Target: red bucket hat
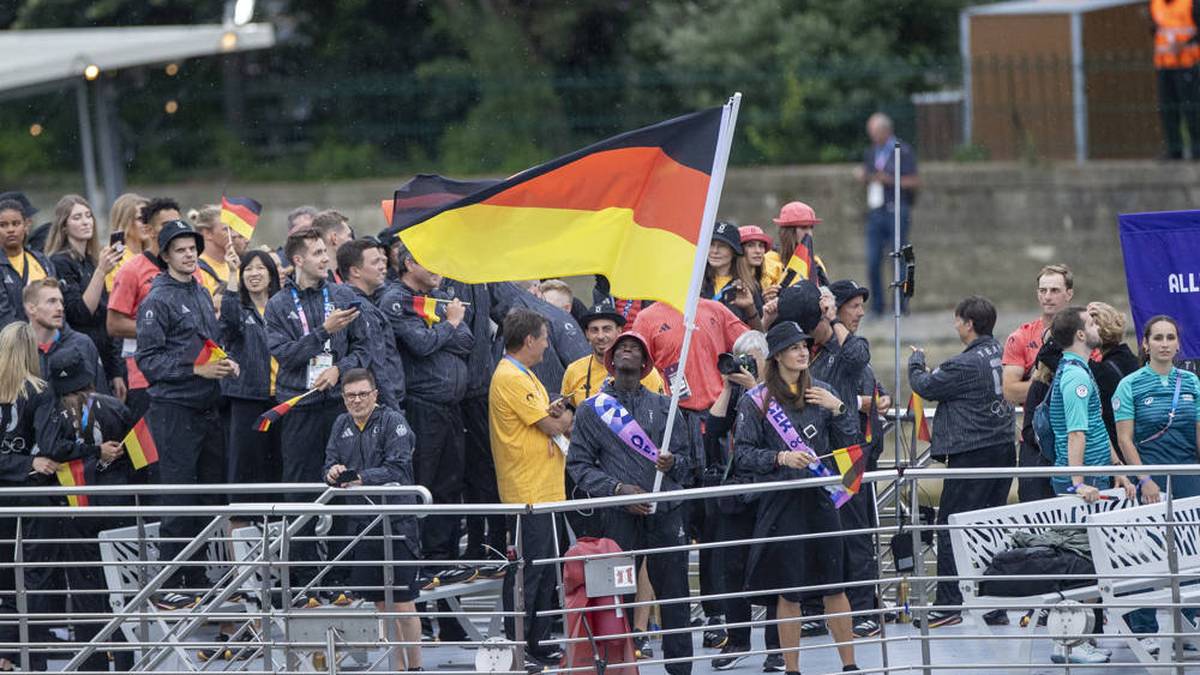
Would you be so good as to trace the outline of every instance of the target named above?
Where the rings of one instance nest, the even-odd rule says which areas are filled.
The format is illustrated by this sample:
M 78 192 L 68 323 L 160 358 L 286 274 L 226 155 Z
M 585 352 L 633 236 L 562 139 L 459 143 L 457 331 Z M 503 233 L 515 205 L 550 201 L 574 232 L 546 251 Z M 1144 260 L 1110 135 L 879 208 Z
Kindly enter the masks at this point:
M 644 378 L 652 372 L 654 365 L 651 356 L 651 351 L 648 343 L 644 337 L 636 331 L 629 330 L 620 334 L 606 352 L 604 358 L 604 364 L 609 374 L 614 374 L 613 359 L 615 348 L 622 340 L 629 339 L 633 339 L 637 341 L 642 348 L 645 357 L 641 372 L 641 378 Z
M 773 243 L 772 238 L 760 227 L 753 225 L 738 227 L 741 240 L 743 244 L 753 241 L 757 241 L 763 243 L 768 249 L 772 247 Z
M 782 227 L 791 227 L 813 225 L 819 224 L 824 221 L 817 217 L 813 208 L 805 203 L 798 201 L 786 203 L 781 209 L 779 216 L 773 219 L 774 222 Z

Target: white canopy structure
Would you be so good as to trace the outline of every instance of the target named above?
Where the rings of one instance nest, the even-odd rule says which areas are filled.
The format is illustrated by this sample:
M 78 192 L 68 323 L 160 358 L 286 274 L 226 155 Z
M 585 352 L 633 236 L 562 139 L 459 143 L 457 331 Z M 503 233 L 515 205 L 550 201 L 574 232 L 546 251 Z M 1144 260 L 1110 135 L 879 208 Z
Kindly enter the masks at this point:
M 107 212 L 107 205 L 123 184 L 123 167 L 118 159 L 112 134 L 111 106 L 102 89 L 97 97 L 97 131 L 106 199 L 102 198 L 97 177 L 91 115 L 88 101 L 90 88 L 110 86 L 103 74 L 128 68 L 172 63 L 191 58 L 226 54 L 270 48 L 276 44 L 273 26 L 267 23 L 247 23 L 240 26 L 229 20 L 226 24 L 22 30 L 0 32 L 0 98 L 9 98 L 71 86 L 76 88 L 84 176 L 89 199 L 98 215 Z

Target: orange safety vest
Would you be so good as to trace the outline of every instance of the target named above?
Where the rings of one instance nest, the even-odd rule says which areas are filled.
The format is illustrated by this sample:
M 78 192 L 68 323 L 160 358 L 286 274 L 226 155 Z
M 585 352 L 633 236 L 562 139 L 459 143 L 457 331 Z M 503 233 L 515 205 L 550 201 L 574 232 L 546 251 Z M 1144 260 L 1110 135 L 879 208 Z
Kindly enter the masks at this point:
M 1197 27 L 1193 20 L 1193 0 L 1151 0 L 1150 7 L 1152 17 L 1156 25 L 1154 62 L 1157 69 L 1175 69 L 1190 68 L 1200 62 L 1200 44 L 1191 41 L 1197 35 Z

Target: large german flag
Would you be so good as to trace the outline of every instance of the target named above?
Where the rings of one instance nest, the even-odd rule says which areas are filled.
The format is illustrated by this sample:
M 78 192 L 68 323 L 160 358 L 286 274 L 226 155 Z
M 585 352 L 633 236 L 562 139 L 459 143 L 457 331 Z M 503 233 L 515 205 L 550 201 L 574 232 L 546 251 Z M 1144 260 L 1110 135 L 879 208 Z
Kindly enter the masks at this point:
M 381 201 L 381 205 L 388 227 L 387 231 L 394 232 L 433 214 L 438 208 L 459 200 L 478 191 L 494 186 L 501 181 L 492 179 L 465 181 L 447 178 L 436 174 L 418 174 L 395 191 L 393 198 Z
M 514 176 L 509 179 L 438 209 L 427 217 L 399 231 L 399 236 L 419 263 L 430 269 L 468 284 L 556 276 L 603 274 L 611 281 L 611 291 L 617 297 L 660 300 L 682 309 L 685 304 L 722 121 L 722 110 L 719 106 L 617 136 Z

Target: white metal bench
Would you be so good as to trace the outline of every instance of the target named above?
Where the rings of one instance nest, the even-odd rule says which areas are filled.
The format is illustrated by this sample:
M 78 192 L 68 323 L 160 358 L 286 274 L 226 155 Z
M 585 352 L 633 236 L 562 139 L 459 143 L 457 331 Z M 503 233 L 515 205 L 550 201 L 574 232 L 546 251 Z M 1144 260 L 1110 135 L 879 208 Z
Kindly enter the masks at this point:
M 101 531 L 98 536 L 104 575 L 109 593 L 109 603 L 115 614 L 124 611 L 127 602 L 141 590 L 145 582 L 156 575 L 161 569 L 157 562 L 159 558 L 159 522 L 144 524 L 146 565 L 139 559 L 138 526 L 132 526 Z M 175 643 L 170 647 L 177 660 L 172 668 L 192 670 L 198 668 L 185 649 L 186 643 L 174 639 L 170 629 L 177 622 L 190 618 L 190 611 L 166 611 L 158 609 L 151 601 L 138 610 L 149 615 L 144 624 L 149 630 L 148 640 L 158 642 L 164 640 Z M 216 540 L 209 543 L 206 551 L 209 563 L 206 567 L 206 575 L 210 580 L 219 579 L 229 568 L 224 562 L 228 559 L 223 542 Z M 137 634 L 142 622 L 136 618 L 131 618 L 119 627 L 128 642 L 135 643 L 143 642 Z M 221 608 L 224 612 L 245 610 L 241 603 L 228 603 Z M 144 566 L 146 578 L 141 577 Z
M 1089 518 L 1090 524 L 1104 527 L 1088 527 L 1089 540 L 1098 577 L 1100 594 L 1105 603 L 1127 604 L 1144 600 L 1147 606 L 1171 603 L 1171 591 L 1167 544 L 1166 501 L 1160 503 L 1095 515 Z M 1200 575 L 1200 497 L 1173 500 L 1173 520 L 1185 523 L 1175 527 L 1175 543 L 1179 573 Z M 1119 635 L 1125 639 L 1128 646 L 1143 663 L 1159 662 L 1136 639 L 1150 636 L 1133 634 L 1124 616 L 1130 609 L 1109 611 L 1106 632 Z M 1181 594 L 1183 601 L 1200 604 L 1200 585 L 1182 585 Z M 1169 632 L 1173 624 L 1169 609 L 1160 609 L 1156 613 L 1160 630 Z M 1170 639 L 1162 639 L 1159 651 L 1160 659 L 1171 661 Z M 1182 622 L 1183 632 L 1198 633 L 1200 629 L 1185 617 Z M 1145 572 L 1147 577 L 1120 576 Z
M 960 576 L 981 577 L 996 553 L 1012 549 L 1011 535 L 1017 531 L 1038 532 L 1057 526 L 1082 523 L 1094 514 L 1124 509 L 1135 504 L 1126 498 L 1123 490 L 1115 489 L 1102 493 L 1115 499 L 1088 504 L 1078 497 L 1067 496 L 954 514 L 948 518 L 948 525 L 971 527 L 951 529 L 950 535 L 957 571 Z M 1101 596 L 1096 584 L 1073 589 L 1031 596 L 1017 597 L 984 596 L 979 593 L 980 580 L 974 579 L 960 579 L 959 585 L 963 598 L 963 612 L 976 620 L 977 625 L 989 633 L 999 635 L 983 619 L 983 615 L 994 610 L 1053 604 L 1063 599 L 1094 600 Z M 1035 618 L 1025 627 L 1030 637 L 1019 641 L 1021 663 L 1028 663 L 1032 654 L 1033 634 L 1038 626 Z M 997 640 L 990 641 L 1000 655 L 1010 659 L 1012 641 Z

